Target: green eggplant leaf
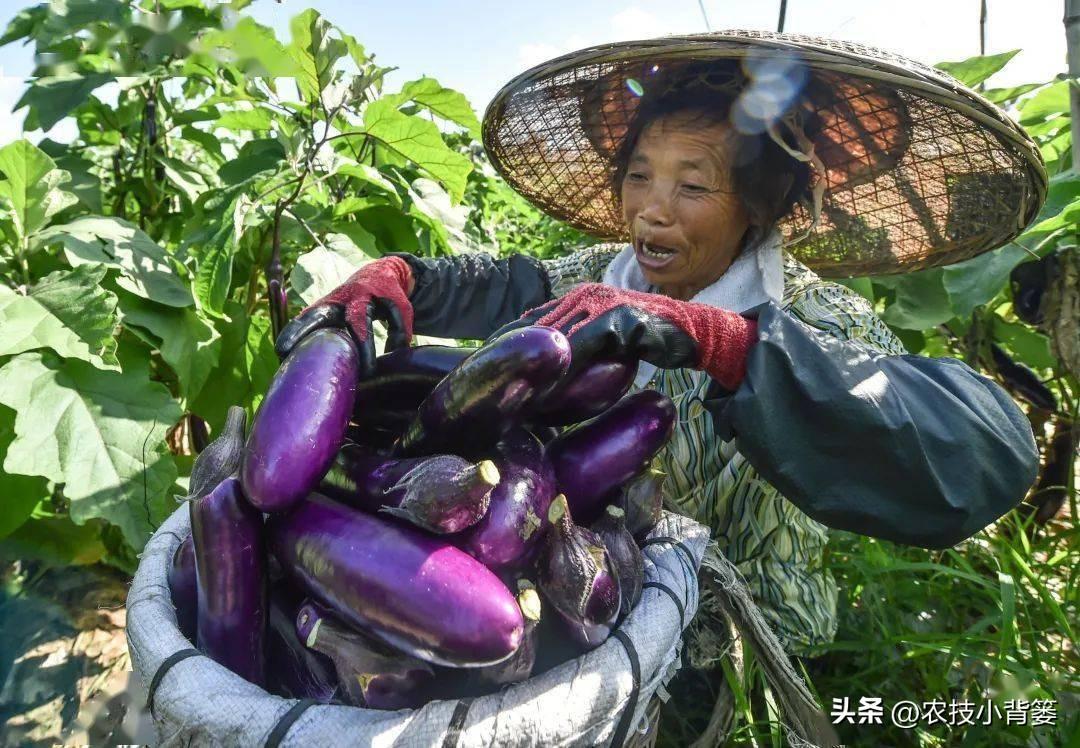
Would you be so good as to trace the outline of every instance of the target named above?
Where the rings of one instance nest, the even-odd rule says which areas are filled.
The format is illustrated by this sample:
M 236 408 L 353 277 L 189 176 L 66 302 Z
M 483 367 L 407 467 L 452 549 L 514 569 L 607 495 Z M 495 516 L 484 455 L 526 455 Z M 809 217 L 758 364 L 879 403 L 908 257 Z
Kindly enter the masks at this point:
M 53 160 L 42 150 L 24 139 L 12 142 L 0 149 L 0 198 L 6 198 L 11 207 L 17 242 L 24 244 L 34 234 L 45 226 L 50 218 L 65 208 L 77 202 L 77 198 L 59 186 L 69 181 L 69 174 L 56 168 Z
M 198 395 L 218 361 L 221 350 L 221 337 L 212 323 L 190 307 L 178 308 L 158 305 L 133 295 L 125 295 L 120 302 L 122 321 L 126 325 L 138 327 L 154 336 L 155 344 L 164 360 L 177 375 L 180 396 L 189 400 Z
M 61 357 L 85 360 L 101 369 L 119 369 L 115 354 L 116 296 L 100 285 L 108 269 L 101 265 L 84 265 L 71 270 L 56 271 L 37 282 L 25 296 L 0 284 L 0 356 L 15 355 L 26 351 L 49 348 Z
M 144 232 L 125 220 L 113 217 L 85 216 L 65 224 L 52 226 L 39 234 L 39 239 L 44 242 L 57 242 L 62 245 L 68 262 L 75 267 L 85 264 L 99 264 L 114 268 L 120 271 L 119 285 L 126 290 L 161 304 L 180 307 L 192 305 L 193 301 L 188 285 L 175 271 L 165 250 Z
M 468 158 L 449 147 L 444 141 L 435 124 L 416 116 L 407 115 L 398 110 L 392 100 L 381 99 L 368 104 L 364 114 L 364 132 L 401 157 L 411 160 L 444 185 L 455 203 L 462 199 L 468 176 L 472 169 L 472 163 Z
M 133 370 L 121 372 L 102 371 L 76 359 L 61 361 L 50 354 L 27 352 L 15 357 L 0 368 L 0 402 L 16 411 L 15 436 L 5 455 L 3 469 L 8 473 L 43 477 L 64 484 L 64 494 L 70 501 L 70 516 L 77 525 L 99 517 L 121 528 L 128 543 L 139 550 L 173 506 L 166 493 L 176 479 L 176 466 L 164 443 L 165 434 L 183 414 L 165 388 Z

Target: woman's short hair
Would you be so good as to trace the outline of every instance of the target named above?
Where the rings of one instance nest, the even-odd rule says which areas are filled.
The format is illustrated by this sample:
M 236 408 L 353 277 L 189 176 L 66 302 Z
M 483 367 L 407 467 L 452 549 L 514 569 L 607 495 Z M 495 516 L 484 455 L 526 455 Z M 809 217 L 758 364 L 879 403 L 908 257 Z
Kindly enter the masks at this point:
M 732 125 L 739 95 L 749 81 L 735 63 L 728 65 L 716 62 L 692 75 L 683 75 L 654 94 L 647 92 L 642 98 L 633 120 L 613 159 L 612 185 L 615 196 L 619 196 L 630 158 L 642 133 L 649 124 L 673 115 L 687 115 L 691 123 Z M 810 165 L 793 157 L 774 141 L 764 129 L 732 126 L 733 186 L 748 212 L 752 224 L 767 232 L 789 213 L 796 204 L 808 195 L 811 175 Z M 804 131 L 812 139 L 816 123 L 804 122 Z

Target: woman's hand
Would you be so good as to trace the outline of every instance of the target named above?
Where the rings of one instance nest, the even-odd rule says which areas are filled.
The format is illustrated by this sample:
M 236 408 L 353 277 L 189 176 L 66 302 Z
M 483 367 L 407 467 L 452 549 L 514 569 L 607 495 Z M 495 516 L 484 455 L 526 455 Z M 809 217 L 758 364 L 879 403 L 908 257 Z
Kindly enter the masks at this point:
M 412 272 L 408 263 L 398 257 L 385 257 L 368 263 L 331 292 L 308 307 L 286 325 L 276 340 L 275 347 L 278 356 L 283 359 L 307 335 L 315 330 L 330 327 L 347 329 L 360 350 L 361 377 L 370 376 L 374 370 L 375 352 L 372 325 L 374 318 L 387 324 L 387 351 L 406 346 L 411 342 L 413 327 L 413 310 L 408 297 L 413 284 Z
M 562 297 L 532 310 L 497 333 L 533 324 L 557 328 L 570 340 L 575 367 L 600 356 L 627 357 L 646 361 L 660 368 L 691 368 L 704 370 L 728 390 L 736 390 L 745 375 L 745 361 L 749 348 L 756 339 L 756 323 L 733 312 L 699 303 L 679 301 L 665 296 L 621 289 L 598 283 L 580 285 Z

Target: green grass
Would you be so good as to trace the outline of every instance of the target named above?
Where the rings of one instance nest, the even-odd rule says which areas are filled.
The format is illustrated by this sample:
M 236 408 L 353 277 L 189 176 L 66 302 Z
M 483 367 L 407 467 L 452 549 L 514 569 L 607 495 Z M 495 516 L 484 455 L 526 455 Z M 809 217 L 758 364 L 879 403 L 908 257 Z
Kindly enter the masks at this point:
M 1076 649 L 1080 563 L 1080 538 L 1070 515 L 1035 530 L 1013 513 L 967 542 L 942 552 L 914 549 L 844 533 L 834 533 L 826 562 L 840 585 L 839 626 L 835 642 L 800 662 L 827 713 L 834 698 L 849 697 L 854 708 L 860 697 L 882 697 L 885 711 L 882 725 L 836 725 L 846 746 L 902 746 L 996 748 L 1003 746 L 1055 747 L 1080 744 L 1080 660 Z M 787 746 L 761 671 L 749 657 L 741 679 L 728 671 L 736 696 L 735 724 L 727 745 Z M 720 672 L 700 673 L 684 669 L 671 685 L 672 698 L 663 711 L 659 746 L 687 746 L 707 722 Z M 957 702 L 994 703 L 1003 713 L 987 726 L 921 725 L 911 730 L 892 726 L 888 710 L 900 700 Z M 1056 701 L 1057 725 L 1005 725 L 1004 706 L 1007 699 Z

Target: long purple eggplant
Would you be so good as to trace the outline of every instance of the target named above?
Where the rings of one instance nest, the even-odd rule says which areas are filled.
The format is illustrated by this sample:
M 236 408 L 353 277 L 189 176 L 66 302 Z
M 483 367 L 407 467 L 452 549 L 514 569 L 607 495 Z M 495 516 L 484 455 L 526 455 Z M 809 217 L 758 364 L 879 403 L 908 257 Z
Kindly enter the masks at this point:
M 626 394 L 633 382 L 637 367 L 634 363 L 610 359 L 594 361 L 588 364 L 579 372 L 570 374 L 551 391 L 538 400 L 530 409 L 530 420 L 534 423 L 551 426 L 561 426 L 581 422 L 604 412 Z
M 392 521 L 346 507 L 323 496 L 314 493 L 286 515 L 272 515 L 267 522 L 267 538 L 272 552 L 300 587 L 348 624 L 361 629 L 384 643 L 428 662 L 461 667 L 483 666 L 504 660 L 518 648 L 523 636 L 523 619 L 514 597 L 496 575 L 466 553 L 448 543 Z
M 488 459 L 474 465 L 463 458 L 449 455 L 399 459 L 380 457 L 361 447 L 346 444 L 319 486 L 322 493 L 350 506 L 374 512 L 381 511 L 406 520 L 426 530 L 439 534 L 457 533 L 474 525 L 487 513 L 492 490 L 500 481 L 500 474 L 494 463 Z
M 564 334 L 551 328 L 532 326 L 510 331 L 488 342 L 467 358 L 440 382 L 421 405 L 416 417 L 403 436 L 397 452 L 404 456 L 447 452 L 475 454 L 486 449 L 518 421 L 533 399 L 549 391 L 566 372 L 570 363 L 570 348 Z
M 528 431 L 518 428 L 507 433 L 495 448 L 495 464 L 501 479 L 491 494 L 488 512 L 475 526 L 464 533 L 456 541 L 457 545 L 489 568 L 506 577 L 513 576 L 533 561 L 550 525 L 547 517 L 548 509 L 555 494 L 554 474 L 539 441 Z
M 347 628 L 332 617 L 326 609 L 309 599 L 300 606 L 294 623 L 296 634 L 310 650 L 321 653 L 332 661 L 337 674 L 337 678 L 352 705 L 376 709 L 392 710 L 418 707 L 427 701 L 428 691 L 434 679 L 434 671 L 428 663 L 403 654 L 387 651 L 358 632 Z
M 244 450 L 241 478 L 246 495 L 253 504 L 264 512 L 278 512 L 289 508 L 316 487 L 344 442 L 347 424 L 354 405 L 356 383 L 359 371 L 359 356 L 355 345 L 348 335 L 336 329 L 320 329 L 304 338 L 292 351 L 278 370 L 258 411 Z
M 210 657 L 252 683 L 263 685 L 265 670 L 264 646 L 267 618 L 267 569 L 262 532 L 262 514 L 246 501 L 237 478 L 227 478 L 205 496 L 189 501 L 197 580 L 197 646 Z
M 469 671 L 482 686 L 500 686 L 519 682 L 528 679 L 535 665 L 538 632 L 537 627 L 541 618 L 541 601 L 534 585 L 526 579 L 518 580 L 518 603 L 525 620 L 525 635 L 522 643 L 512 657 L 505 661 L 489 667 Z
M 353 421 L 360 424 L 371 423 L 374 415 L 384 410 L 396 412 L 407 411 L 414 413 L 422 402 L 445 376 L 477 349 L 471 348 L 440 345 L 427 345 L 396 349 L 377 358 L 374 376 L 358 383 Z
M 552 503 L 549 516 L 553 526 L 537 567 L 540 589 L 564 624 L 565 633 L 581 647 L 590 648 L 598 646 L 609 636 L 620 612 L 621 596 L 619 581 L 611 565 L 610 559 L 601 539 L 594 533 L 573 523 L 565 497 L 559 495 Z
M 559 490 L 565 494 L 574 517 L 587 525 L 597 519 L 616 488 L 639 473 L 669 440 L 674 426 L 676 412 L 671 400 L 664 395 L 652 390 L 644 390 L 625 397 L 600 416 L 561 434 L 549 443 L 546 452 L 554 468 Z
M 171 597 L 176 613 L 179 631 L 189 640 L 196 641 L 197 608 L 197 589 L 194 547 L 192 535 L 188 534 L 174 552 L 168 574 L 168 580 Z
M 525 633 L 522 643 L 511 657 L 497 664 L 481 668 L 462 669 L 458 668 L 437 668 L 437 684 L 432 691 L 432 697 L 438 699 L 458 699 L 466 697 L 474 698 L 490 694 L 507 685 L 520 682 L 530 677 L 538 656 L 541 614 L 541 600 L 534 585 L 524 578 L 517 581 L 518 603 L 525 620 Z
M 300 699 L 310 698 L 322 703 L 330 703 L 339 690 L 333 662 L 322 653 L 308 649 L 296 634 L 296 618 L 302 601 L 279 586 L 271 591 L 267 642 L 267 688 L 272 692 L 285 697 Z

